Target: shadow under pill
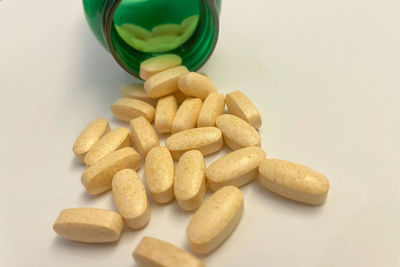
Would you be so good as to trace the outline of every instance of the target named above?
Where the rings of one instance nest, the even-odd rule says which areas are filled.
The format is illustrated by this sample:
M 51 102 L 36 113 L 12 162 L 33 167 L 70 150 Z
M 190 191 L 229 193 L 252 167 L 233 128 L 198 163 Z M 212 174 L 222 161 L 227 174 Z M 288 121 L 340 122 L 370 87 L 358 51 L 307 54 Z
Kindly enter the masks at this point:
M 86 203 L 88 202 L 99 201 L 105 198 L 105 196 L 106 198 L 108 193 L 111 193 L 111 190 L 109 190 L 98 195 L 91 195 L 86 192 L 88 191 L 82 190 L 82 192 L 79 198 L 79 200 L 81 200 L 85 202 Z M 113 201 L 112 197 L 111 200 L 112 201 Z M 113 207 L 115 207 L 114 205 Z
M 82 170 L 82 172 L 86 169 L 86 165 L 85 164 L 80 162 L 73 156 L 70 163 L 70 169 L 77 169 Z
M 288 210 L 292 212 L 308 216 L 308 215 L 313 216 L 318 213 L 322 211 L 324 204 L 316 206 L 304 204 L 294 201 L 287 199 L 272 192 L 265 188 L 259 183 L 258 179 L 257 179 L 251 183 L 252 189 L 254 195 L 258 195 L 265 200 L 266 206 L 268 203 L 272 203 L 272 205 L 278 206 L 282 210 Z
M 174 201 L 170 208 L 174 214 L 174 216 L 180 217 L 182 219 L 191 218 L 197 209 L 196 210 L 188 211 L 182 209 L 177 202 L 178 201 Z
M 113 129 L 117 128 L 118 127 L 130 128 L 129 123 L 127 122 L 125 122 L 113 116 L 109 119 L 109 120 L 111 124 L 112 126 L 113 124 Z
M 50 249 L 54 250 L 61 251 L 61 253 L 65 253 L 65 251 L 69 251 L 74 254 L 78 253 L 77 252 L 81 253 L 85 252 L 85 258 L 87 252 L 89 256 L 91 252 L 95 257 L 99 252 L 104 253 L 110 253 L 117 248 L 118 241 L 106 243 L 84 243 L 65 239 L 59 236 L 55 236 L 51 245 Z

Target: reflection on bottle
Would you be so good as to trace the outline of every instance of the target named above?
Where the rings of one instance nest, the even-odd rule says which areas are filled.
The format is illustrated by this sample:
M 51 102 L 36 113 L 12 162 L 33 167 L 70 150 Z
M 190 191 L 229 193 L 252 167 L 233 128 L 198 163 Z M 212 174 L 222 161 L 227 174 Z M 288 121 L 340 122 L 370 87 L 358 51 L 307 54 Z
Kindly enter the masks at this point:
M 194 32 L 197 26 L 199 17 L 195 15 L 186 18 L 180 24 L 163 24 L 155 26 L 151 31 L 137 25 L 125 23 L 121 25 L 115 25 L 116 30 L 120 36 L 128 45 L 137 50 L 144 52 L 153 52 L 158 53 L 170 51 L 180 46 L 190 38 Z

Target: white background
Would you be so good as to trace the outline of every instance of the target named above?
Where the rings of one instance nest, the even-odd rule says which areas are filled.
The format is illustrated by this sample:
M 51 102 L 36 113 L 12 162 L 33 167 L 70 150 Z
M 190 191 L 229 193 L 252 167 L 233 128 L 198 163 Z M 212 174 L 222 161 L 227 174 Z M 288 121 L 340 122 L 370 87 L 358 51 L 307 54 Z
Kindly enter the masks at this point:
M 222 93 L 240 89 L 252 99 L 262 114 L 263 124 L 261 130 L 263 147 L 269 156 L 293 161 L 307 165 L 327 175 L 332 184 L 326 204 L 319 207 L 309 207 L 277 197 L 254 182 L 244 187 L 245 209 L 243 217 L 236 230 L 218 250 L 203 259 L 208 266 L 295 266 L 299 267 L 342 266 L 400 266 L 400 111 L 400 2 L 396 0 L 309 0 L 255 1 L 223 0 L 220 38 L 214 54 L 201 71 L 208 73 Z M 59 212 L 65 208 L 85 206 L 115 209 L 110 192 L 97 197 L 88 196 L 79 180 L 84 167 L 75 161 L 71 150 L 74 140 L 84 126 L 93 119 L 104 116 L 110 118 L 112 126 L 125 125 L 112 118 L 109 107 L 119 96 L 119 87 L 135 80 L 122 70 L 108 53 L 95 40 L 84 19 L 81 1 L 65 1 L 43 0 L 38 1 L 4 0 L 0 2 L 0 88 L 1 92 L 0 185 L 0 266 L 136 266 L 130 254 L 144 235 L 153 236 L 187 249 L 185 230 L 192 213 L 181 212 L 175 201 L 164 206 L 153 204 L 150 224 L 142 231 L 125 231 L 117 245 L 92 245 L 70 242 L 57 237 L 51 228 Z M 207 158 L 207 164 L 215 160 L 214 156 Z

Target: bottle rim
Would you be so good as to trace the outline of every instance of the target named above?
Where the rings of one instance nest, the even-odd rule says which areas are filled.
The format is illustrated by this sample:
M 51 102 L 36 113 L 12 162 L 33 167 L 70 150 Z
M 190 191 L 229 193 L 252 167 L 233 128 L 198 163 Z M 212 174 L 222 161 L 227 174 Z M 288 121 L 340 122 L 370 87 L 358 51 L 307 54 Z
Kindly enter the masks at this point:
M 116 0 L 105 10 L 103 20 L 103 30 L 106 38 L 106 42 L 109 49 L 113 57 L 120 66 L 126 71 L 140 80 L 139 73 L 136 73 L 130 70 L 126 64 L 119 58 L 112 42 L 112 28 L 114 15 L 118 7 L 123 0 Z M 214 51 L 218 40 L 219 32 L 219 13 L 216 5 L 215 0 L 203 0 L 209 8 L 215 26 L 214 31 L 214 40 L 211 48 L 209 52 L 199 65 L 194 68 L 193 71 L 196 71 L 204 65 L 208 60 Z

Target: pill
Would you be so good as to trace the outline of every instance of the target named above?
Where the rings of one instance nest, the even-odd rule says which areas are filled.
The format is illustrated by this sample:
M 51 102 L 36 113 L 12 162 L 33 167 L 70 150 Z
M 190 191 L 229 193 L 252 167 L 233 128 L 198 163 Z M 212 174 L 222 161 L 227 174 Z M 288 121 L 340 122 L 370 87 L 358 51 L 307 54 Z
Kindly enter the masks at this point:
M 96 162 L 85 170 L 83 174 L 81 180 L 88 193 L 92 195 L 97 195 L 110 189 L 111 189 L 113 176 L 120 170 L 129 168 L 130 169 L 136 170 L 140 167 L 141 161 L 141 157 L 134 149 L 130 147 L 126 147 L 111 153 L 105 157 Z
M 128 42 L 132 47 L 142 52 L 144 52 L 146 50 L 147 46 L 147 41 L 150 39 L 146 40 L 141 39 L 134 37 L 132 37 L 130 41 L 131 42 Z
M 136 99 L 132 98 L 120 98 L 111 106 L 111 110 L 114 115 L 121 120 L 127 122 L 139 116 L 144 116 L 149 122 L 153 122 L 155 112 L 155 108 L 151 105 L 141 100 Z
M 188 40 L 188 37 L 190 37 L 193 33 L 193 31 L 190 35 L 190 36 L 187 36 L 183 35 L 187 32 L 186 31 L 177 37 L 180 37 L 178 38 L 177 47 L 181 46 L 184 43 Z M 185 49 L 184 47 L 183 49 Z
M 258 176 L 258 168 L 261 161 L 266 157 L 266 153 L 261 148 L 252 146 L 236 150 L 220 158 L 208 166 L 205 173 L 209 187 L 214 191 L 224 186 L 231 185 L 239 187 L 244 185 L 250 182 Z
M 197 127 L 196 126 L 198 117 L 201 109 L 202 103 L 201 99 L 199 98 L 187 98 L 181 105 L 176 112 L 173 122 L 172 121 L 171 132 L 172 134 L 189 129 Z
M 196 150 L 191 150 L 184 153 L 179 160 L 176 168 L 174 182 L 174 194 L 177 201 L 180 207 L 184 210 L 193 210 L 198 208 L 201 204 L 203 200 L 206 191 L 205 168 L 205 164 L 203 156 L 200 151 Z
M 221 115 L 224 111 L 225 104 L 224 99 L 224 95 L 213 92 L 208 95 L 203 104 L 198 117 L 197 122 L 197 127 L 215 126 L 215 124 L 217 117 Z
M 177 91 L 178 91 L 178 81 L 180 76 L 188 72 L 187 68 L 183 66 L 176 66 L 178 67 L 173 67 L 157 73 L 145 81 L 144 86 L 147 93 L 153 98 L 157 98 L 168 95 Z
M 187 68 L 183 66 L 176 66 L 178 67 L 173 67 L 155 74 L 145 81 L 144 87 L 149 96 L 153 98 L 157 98 L 171 94 L 178 90 L 178 81 L 180 76 L 188 72 Z
M 260 163 L 259 170 L 259 181 L 264 187 L 277 194 L 286 198 L 306 204 L 313 205 L 319 205 L 325 203 L 329 188 L 329 181 L 324 175 L 312 169 L 302 165 L 284 160 L 274 159 L 265 159 Z
M 196 25 L 198 22 L 199 17 L 198 15 L 194 15 L 189 17 L 188 17 L 181 22 L 181 27 L 184 28 L 191 27 L 189 26 Z
M 166 35 L 180 35 L 182 31 L 182 29 L 181 25 L 175 24 L 162 24 L 157 26 L 152 29 L 152 34 L 153 36 Z
M 120 38 L 124 40 L 128 45 L 136 49 L 141 50 L 145 47 L 145 41 L 142 39 L 136 37 L 135 35 L 121 27 L 117 25 L 115 27 L 118 34 Z
M 146 156 L 147 152 L 152 148 L 160 145 L 158 137 L 155 131 L 149 121 L 142 116 L 141 116 L 131 120 L 130 125 L 132 136 L 132 140 L 139 153 L 144 156 Z
M 133 257 L 140 267 L 205 267 L 205 265 L 195 256 L 172 244 L 155 238 L 149 237 L 144 237 L 136 248 L 133 253 Z
M 137 25 L 126 23 L 127 24 L 122 24 L 120 27 L 126 31 L 128 31 L 130 34 L 139 39 L 146 40 L 152 37 L 152 36 L 151 32 L 144 28 Z
M 199 16 L 197 15 L 189 17 L 182 21 L 181 25 L 182 29 L 181 37 L 181 43 L 183 43 L 188 40 L 196 29 L 198 24 L 198 20 Z
M 80 162 L 84 162 L 84 158 L 88 151 L 106 134 L 110 131 L 110 126 L 108 120 L 104 118 L 100 118 L 95 120 L 91 122 L 84 128 L 75 141 L 73 147 L 73 151 L 76 157 Z
M 182 63 L 182 59 L 177 55 L 173 54 L 165 54 L 167 55 L 163 55 L 150 58 L 141 62 L 140 67 L 140 77 L 145 80 L 146 80 L 155 74 L 168 69 L 178 66 Z
M 262 122 L 260 115 L 257 109 L 253 103 L 240 91 L 236 90 L 226 95 L 225 99 L 229 112 L 233 115 L 237 116 L 251 124 L 254 128 L 258 129 L 261 126 Z
M 94 163 L 103 158 L 112 152 L 122 148 L 131 146 L 131 137 L 128 129 L 121 127 L 113 130 L 108 133 L 101 138 L 89 151 L 86 155 L 84 159 L 85 164 L 90 165 L 94 164 Z
M 191 38 L 191 37 L 196 29 L 197 25 L 198 24 L 194 24 L 184 29 L 183 30 L 182 34 L 180 36 L 179 43 L 180 45 L 184 43 Z
M 143 227 L 148 223 L 150 216 L 150 208 L 145 189 L 143 184 L 137 173 L 130 169 L 123 169 L 115 174 L 112 180 L 112 194 L 117 208 L 120 214 L 129 228 L 135 229 L 139 229 Z
M 180 158 L 182 154 L 189 150 L 198 150 L 205 156 L 213 153 L 220 150 L 223 146 L 222 132 L 218 128 L 214 127 L 201 127 L 187 130 L 172 135 L 167 138 L 165 143 L 173 158 L 176 160 Z
M 195 213 L 193 217 L 188 225 L 186 233 L 192 251 L 201 254 L 205 254 L 211 252 L 224 242 L 237 226 L 241 218 L 243 211 L 243 197 L 241 191 L 237 187 L 231 186 L 225 186 L 220 189 L 203 202 L 199 209 Z
M 186 95 L 182 93 L 183 92 L 179 90 L 173 93 L 173 94 L 175 97 L 177 101 L 177 102 L 179 105 L 182 104 L 187 97 Z
M 121 87 L 120 92 L 122 97 L 125 98 L 134 98 L 148 103 L 152 105 L 152 106 L 156 106 L 157 102 L 157 99 L 150 98 L 150 97 L 144 89 L 144 88 L 143 84 L 139 83 L 134 83 Z
M 156 202 L 160 203 L 164 203 L 168 202 L 173 199 L 174 195 L 173 193 L 174 171 L 174 165 L 173 160 L 169 151 L 166 147 L 160 146 L 161 147 L 156 147 L 150 150 L 147 155 L 145 161 L 145 177 L 146 183 L 153 198 Z
M 143 39 L 138 39 L 134 37 L 132 37 L 127 43 L 132 47 L 137 50 L 141 51 L 142 52 L 146 50 L 147 46 L 147 41 L 141 40 Z M 126 41 L 125 38 L 124 41 Z
M 175 116 L 178 106 L 176 99 L 174 95 L 168 95 L 170 96 L 166 96 L 159 99 L 156 108 L 156 110 L 154 122 L 156 130 L 160 133 L 170 133 L 173 120 Z
M 102 243 L 111 242 L 119 240 L 121 232 L 123 228 L 123 219 L 118 213 L 108 210 L 93 208 L 72 208 L 62 210 L 53 226 L 54 231 L 60 236 L 70 240 L 88 243 Z
M 217 118 L 216 122 L 216 126 L 222 131 L 223 135 L 224 142 L 230 149 L 235 150 L 250 146 L 260 146 L 261 142 L 261 138 L 259 133 L 248 123 L 240 118 L 230 114 L 223 114 Z
M 179 90 L 183 92 L 185 95 L 195 97 L 201 98 L 203 101 L 207 97 L 209 93 L 216 92 L 217 92 L 217 88 L 215 86 L 208 77 L 206 77 L 203 75 L 194 72 L 190 72 L 180 76 L 178 86 L 179 84 Z
M 180 45 L 181 41 L 180 37 L 176 35 L 172 34 L 168 34 L 170 35 L 164 35 L 154 36 L 146 41 L 146 45 L 144 49 L 144 52 L 152 52 L 157 53 L 170 51 L 174 49 Z

